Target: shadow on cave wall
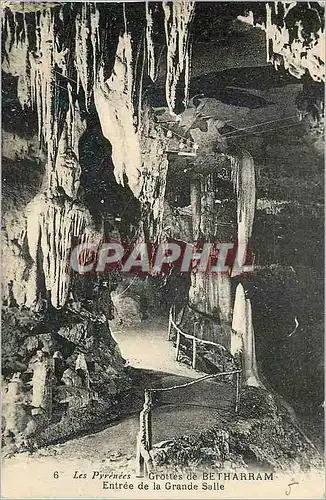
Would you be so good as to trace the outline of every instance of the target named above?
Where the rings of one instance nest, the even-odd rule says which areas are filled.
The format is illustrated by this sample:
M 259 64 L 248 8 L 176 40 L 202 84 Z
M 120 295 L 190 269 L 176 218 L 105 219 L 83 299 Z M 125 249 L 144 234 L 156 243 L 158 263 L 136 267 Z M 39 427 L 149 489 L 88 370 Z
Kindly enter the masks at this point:
M 317 271 L 311 267 L 300 267 L 295 270 L 290 266 L 272 265 L 262 270 L 257 270 L 250 279 L 244 280 L 244 284 L 252 301 L 253 319 L 255 333 L 257 358 L 261 372 L 273 389 L 285 398 L 299 414 L 321 417 L 324 391 L 324 374 L 323 359 L 324 355 L 323 300 L 323 282 Z
M 81 185 L 85 202 L 94 217 L 98 219 L 101 217 L 106 218 L 108 214 L 113 218 L 120 232 L 122 237 L 133 236 L 136 230 L 140 216 L 140 203 L 133 195 L 127 184 L 123 187 L 117 183 L 114 174 L 114 168 L 111 157 L 111 146 L 108 140 L 103 136 L 99 120 L 96 114 L 87 115 L 87 127 L 85 132 L 81 138 L 79 143 L 80 163 L 82 168 L 81 181 Z

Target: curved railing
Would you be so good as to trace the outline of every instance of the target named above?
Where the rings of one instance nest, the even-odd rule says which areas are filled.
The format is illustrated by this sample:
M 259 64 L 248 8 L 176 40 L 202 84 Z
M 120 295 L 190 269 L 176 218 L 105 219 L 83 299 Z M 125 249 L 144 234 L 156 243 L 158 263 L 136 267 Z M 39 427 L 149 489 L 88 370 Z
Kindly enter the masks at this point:
M 199 383 L 203 381 L 223 376 L 235 375 L 236 379 L 236 389 L 234 405 L 234 410 L 237 414 L 240 397 L 240 379 L 241 369 L 222 372 L 214 374 L 206 375 L 200 378 L 183 384 L 171 386 L 169 387 L 145 389 L 144 394 L 144 402 L 142 411 L 140 413 L 140 429 L 137 436 L 136 459 L 136 473 L 137 477 L 142 477 L 146 476 L 154 469 L 153 458 L 152 429 L 153 394 L 158 393 L 171 391 L 177 389 L 182 389 Z M 180 405 L 176 403 L 176 406 L 181 406 L 185 404 L 181 403 Z M 191 405 L 194 406 L 201 406 L 206 407 L 203 405 Z
M 176 361 L 178 361 L 179 357 L 181 337 L 185 338 L 192 341 L 192 368 L 196 370 L 196 365 L 197 345 L 198 343 L 215 346 L 222 350 L 226 351 L 225 347 L 215 342 L 202 339 L 190 334 L 185 332 L 180 328 L 176 322 L 175 313 L 175 306 L 173 305 L 170 310 L 169 314 L 168 333 L 168 341 L 170 341 L 173 330 L 176 332 Z M 184 310 L 182 315 L 183 317 Z
M 153 456 L 152 427 L 153 394 L 182 389 L 202 382 L 203 381 L 220 377 L 234 375 L 236 380 L 235 383 L 236 389 L 235 393 L 234 410 L 237 414 L 240 397 L 241 369 L 236 369 L 207 375 L 183 384 L 160 388 L 153 388 L 145 389 L 144 394 L 144 402 L 142 410 L 140 413 L 140 428 L 137 436 L 136 459 L 136 471 L 137 477 L 142 477 L 146 476 L 154 469 Z M 209 344 L 227 350 L 222 346 L 214 342 L 200 339 L 183 331 L 176 323 L 175 306 L 171 306 L 169 315 L 168 340 L 171 340 L 171 334 L 174 329 L 177 335 L 176 348 L 176 360 L 178 360 L 180 347 L 180 341 L 182 337 L 192 340 L 193 346 L 192 366 L 195 370 L 196 364 L 196 349 L 197 343 Z M 180 406 L 185 404 L 193 406 L 206 406 L 202 405 L 195 405 L 191 403 L 177 403 L 176 406 Z

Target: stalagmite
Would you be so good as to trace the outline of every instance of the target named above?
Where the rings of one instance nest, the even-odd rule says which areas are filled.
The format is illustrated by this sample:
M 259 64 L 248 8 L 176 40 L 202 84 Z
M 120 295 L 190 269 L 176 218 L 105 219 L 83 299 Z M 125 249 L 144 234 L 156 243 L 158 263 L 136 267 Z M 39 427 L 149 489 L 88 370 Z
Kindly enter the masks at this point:
M 176 93 L 177 84 L 184 73 L 185 89 L 185 94 L 184 103 L 186 106 L 188 100 L 189 64 L 190 51 L 189 44 L 189 26 L 194 13 L 195 2 L 191 0 L 176 0 L 172 2 L 163 1 L 162 3 L 165 19 L 165 30 L 167 53 L 166 99 L 171 114 L 175 115 Z
M 58 145 L 54 169 L 50 170 L 46 189 L 31 200 L 26 207 L 24 217 L 21 221 L 21 235 L 19 239 L 21 245 L 25 245 L 29 255 L 28 268 L 19 254 L 15 258 L 15 272 L 24 276 L 24 280 L 15 279 L 15 285 L 12 291 L 17 303 L 35 308 L 41 293 L 44 300 L 46 294 L 55 308 L 60 308 L 64 306 L 69 294 L 71 279 L 71 270 L 69 264 L 69 257 L 74 243 L 91 241 L 95 243 L 100 241 L 101 235 L 95 230 L 93 220 L 88 209 L 77 201 L 77 197 L 80 183 L 81 168 L 79 162 L 78 142 L 85 129 L 85 124 L 80 115 L 78 104 L 73 104 L 72 93 L 68 85 L 69 107 Z M 11 273 L 6 275 L 7 283 Z
M 46 194 L 41 194 L 33 200 L 27 208 L 27 236 L 30 255 L 35 265 L 42 266 L 37 268 L 37 274 L 44 277 L 46 290 L 50 291 L 51 302 L 54 307 L 59 308 L 63 306 L 68 298 L 71 276 L 71 271 L 69 265 L 69 257 L 72 247 L 73 241 L 80 240 L 96 243 L 100 237 L 92 231 L 93 223 L 91 216 L 86 208 L 74 206 L 68 200 L 57 202 L 48 198 Z M 37 281 L 33 288 L 31 283 L 28 291 L 27 304 L 30 307 L 34 306 L 38 296 Z M 42 254 L 41 264 L 37 259 Z
M 70 368 L 67 368 L 64 372 L 62 376 L 61 380 L 66 386 L 71 387 L 75 387 L 82 388 L 83 386 L 82 380 L 80 376 L 76 373 L 76 371 Z
M 255 171 L 253 158 L 248 151 L 241 150 L 239 156 L 238 154 L 231 157 L 232 179 L 237 198 L 237 211 L 238 233 L 238 264 L 240 268 L 243 265 L 245 261 L 247 247 L 250 236 L 251 237 L 255 211 L 256 188 L 255 187 Z
M 8 385 L 7 392 L 3 395 L 2 406 L 3 430 L 2 437 L 4 446 L 8 444 L 8 438 L 13 435 L 15 446 L 18 448 L 25 444 L 25 438 L 35 432 L 37 426 L 33 418 L 26 410 L 25 394 L 23 390 L 23 383 L 21 377 L 21 373 L 14 373 Z
M 89 390 L 90 386 L 90 378 L 85 356 L 82 352 L 81 354 L 79 354 L 76 360 L 75 367 L 76 372 L 81 376 L 83 384 L 83 387 L 88 390 Z
M 251 302 L 249 298 L 246 298 L 244 289 L 241 283 L 237 285 L 233 314 L 231 341 L 231 355 L 242 355 L 243 371 L 243 378 L 246 385 L 265 388 L 259 378 L 256 360 L 255 347 L 255 339 L 252 318 Z
M 52 305 L 57 308 L 63 307 L 68 297 L 71 277 L 71 271 L 69 267 L 69 257 L 74 241 L 79 240 L 96 242 L 100 240 L 100 235 L 95 235 L 92 218 L 88 210 L 76 201 L 79 187 L 81 170 L 78 159 L 78 147 L 79 139 L 85 129 L 85 123 L 81 120 L 78 105 L 74 106 L 70 98 L 69 107 L 58 146 L 55 168 L 50 173 L 50 186 L 45 192 L 38 195 L 27 205 L 27 239 L 29 251 L 35 270 L 35 280 L 29 282 L 27 294 L 27 306 L 34 306 L 39 294 L 37 276 L 43 276 L 46 288 L 50 293 Z
M 128 184 L 134 195 L 138 198 L 141 187 L 141 154 L 139 140 L 134 127 L 134 111 L 132 99 L 132 86 L 133 78 L 131 38 L 129 34 L 125 33 L 119 39 L 114 66 L 111 77 L 105 81 L 103 68 L 100 68 L 94 88 L 94 95 L 95 103 L 102 129 L 103 135 L 110 141 L 112 148 L 112 160 L 115 168 L 114 172 L 118 183 L 125 185 L 125 175 L 128 180 Z
M 11 13 L 5 13 L 5 54 L 3 64 L 3 70 L 18 77 L 18 97 L 22 106 L 30 105 L 36 110 L 38 119 L 38 130 L 40 143 L 48 153 L 47 168 L 49 182 L 55 167 L 57 149 L 59 140 L 58 119 L 58 98 L 55 65 L 59 68 L 64 76 L 68 78 L 68 48 L 59 50 L 55 27 L 55 17 L 50 7 L 44 5 L 40 12 L 35 13 L 35 33 L 28 32 L 24 13 L 13 14 L 19 16 L 19 23 L 22 27 L 20 32 L 16 33 L 16 25 L 11 26 Z M 74 53 L 77 72 L 77 88 L 81 84 L 85 92 L 86 106 L 89 101 L 90 87 L 88 75 L 88 25 L 87 8 L 83 5 L 81 12 L 77 14 L 75 48 Z M 73 100 L 71 84 L 68 84 L 67 88 L 71 126 L 75 124 L 75 116 L 71 113 Z M 73 130 L 68 131 L 74 136 Z
M 37 351 L 37 357 L 33 364 L 33 374 L 32 383 L 33 389 L 32 406 L 35 408 L 31 411 L 33 415 L 37 414 L 41 412 L 47 419 L 51 419 L 52 415 L 52 388 L 54 377 L 54 360 L 41 351 Z

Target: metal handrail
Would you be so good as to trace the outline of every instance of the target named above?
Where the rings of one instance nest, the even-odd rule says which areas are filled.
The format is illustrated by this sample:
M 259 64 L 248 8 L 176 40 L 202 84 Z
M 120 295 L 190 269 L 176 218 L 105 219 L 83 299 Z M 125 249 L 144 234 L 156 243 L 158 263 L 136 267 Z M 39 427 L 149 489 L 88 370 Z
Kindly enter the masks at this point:
M 206 375 L 198 379 L 182 384 L 160 388 L 153 388 L 145 389 L 144 394 L 144 402 L 142 411 L 140 413 L 140 429 L 137 437 L 136 458 L 136 473 L 137 477 L 143 477 L 148 475 L 154 468 L 152 454 L 152 425 L 153 393 L 160 392 L 165 392 L 190 386 L 201 382 L 207 380 L 221 376 L 228 375 L 236 375 L 236 392 L 234 409 L 236 414 L 238 412 L 238 408 L 240 397 L 240 375 L 242 371 L 241 369 L 222 372 L 214 374 Z
M 175 319 L 175 306 L 173 305 L 169 312 L 168 338 L 169 342 L 171 339 L 171 333 L 173 328 L 177 332 L 176 347 L 176 362 L 179 358 L 181 336 L 193 341 L 192 342 L 193 349 L 192 364 L 192 368 L 196 370 L 196 355 L 197 343 L 200 343 L 208 345 L 212 345 L 226 351 L 226 348 L 220 344 L 212 341 L 201 339 L 193 335 L 189 334 L 185 332 L 176 324 Z
M 231 375 L 235 375 L 236 379 L 236 391 L 234 407 L 235 414 L 237 413 L 240 398 L 241 368 L 235 370 L 225 371 L 213 374 L 209 374 L 182 384 L 160 388 L 149 388 L 144 390 L 144 403 L 143 408 L 140 414 L 140 428 L 137 439 L 136 461 L 137 477 L 145 477 L 153 468 L 152 451 L 152 423 L 153 393 L 160 392 L 165 392 L 177 389 L 181 389 L 204 381 L 222 376 Z M 176 323 L 176 317 L 175 304 L 170 309 L 169 313 L 168 336 L 168 340 L 171 341 L 171 333 L 173 328 L 177 332 L 176 347 L 176 361 L 178 361 L 180 346 L 181 335 L 182 336 L 192 341 L 193 348 L 192 368 L 196 369 L 196 351 L 197 343 L 201 343 L 215 346 L 226 350 L 226 348 L 220 344 L 210 341 L 198 338 L 183 331 Z
M 228 371 L 220 372 L 213 374 L 206 375 L 197 379 L 193 380 L 190 381 L 183 384 L 160 388 L 152 388 L 146 389 L 146 391 L 151 393 L 156 392 L 165 392 L 171 390 L 182 388 L 196 384 L 205 380 L 206 380 L 220 376 L 228 375 L 232 375 L 243 372 L 240 368 L 236 370 L 232 370 Z

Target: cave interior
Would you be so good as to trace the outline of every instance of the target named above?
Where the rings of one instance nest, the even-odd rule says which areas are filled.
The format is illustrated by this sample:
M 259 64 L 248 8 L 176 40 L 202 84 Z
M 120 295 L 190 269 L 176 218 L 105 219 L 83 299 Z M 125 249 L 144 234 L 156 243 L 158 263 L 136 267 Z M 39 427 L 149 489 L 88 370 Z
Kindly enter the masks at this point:
M 3 2 L 2 35 L 2 365 L 4 416 L 3 448 L 7 456 L 65 442 L 103 429 L 143 408 L 144 388 L 168 385 L 170 367 L 175 363 L 174 384 L 189 379 L 181 370 L 192 370 L 194 343 L 173 333 L 167 341 L 169 319 L 172 315 L 181 330 L 213 345 L 197 342 L 195 377 L 240 369 L 241 373 L 239 414 L 230 416 L 228 407 L 216 413 L 198 414 L 200 425 L 186 424 L 153 454 L 151 461 L 161 466 L 233 462 L 235 467 L 259 464 L 275 470 L 298 465 L 303 468 L 319 463 L 323 440 L 324 365 L 323 280 L 324 120 L 323 2 L 200 2 L 177 0 L 170 2 L 84 3 L 74 2 L 27 3 Z M 202 273 L 193 268 L 181 273 L 171 264 L 161 273 L 121 271 L 79 273 L 69 267 L 70 251 L 80 243 L 99 245 L 114 240 L 133 246 L 138 240 L 154 247 L 162 241 L 182 245 L 205 241 L 249 245 L 253 264 L 252 272 Z M 220 383 L 199 389 L 213 401 L 234 390 L 233 377 L 225 376 Z M 173 397 L 152 402 L 161 420 L 165 403 L 176 402 Z M 201 435 L 186 445 L 181 435 L 195 431 Z M 165 359 L 165 343 L 173 354 L 178 347 L 178 361 Z M 184 418 L 176 411 L 169 425 Z M 240 419 L 252 437 L 240 432 Z M 209 434 L 205 420 L 220 434 Z M 219 454 L 205 453 L 213 443 Z M 185 392 L 184 402 L 196 398 Z M 164 431 L 156 440 L 169 439 Z M 270 438 L 275 430 L 276 444 Z

